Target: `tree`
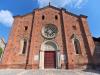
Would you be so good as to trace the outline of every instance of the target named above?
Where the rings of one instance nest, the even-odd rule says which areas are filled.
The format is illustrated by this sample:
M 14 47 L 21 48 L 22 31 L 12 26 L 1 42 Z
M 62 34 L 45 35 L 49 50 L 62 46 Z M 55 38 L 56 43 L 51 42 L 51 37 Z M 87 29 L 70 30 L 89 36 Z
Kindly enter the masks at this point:
M 1 57 L 3 50 L 0 46 L 0 57 Z

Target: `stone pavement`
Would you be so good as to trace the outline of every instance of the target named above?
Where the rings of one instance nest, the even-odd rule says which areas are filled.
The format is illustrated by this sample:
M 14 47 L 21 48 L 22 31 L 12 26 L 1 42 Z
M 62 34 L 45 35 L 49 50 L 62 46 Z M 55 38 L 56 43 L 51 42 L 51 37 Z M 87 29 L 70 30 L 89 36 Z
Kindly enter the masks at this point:
M 58 70 L 51 69 L 53 70 L 48 69 L 44 70 L 32 70 L 18 69 L 1 69 L 0 71 L 0 75 L 100 75 L 100 72 L 99 71 L 89 70 L 63 70 L 57 69 Z

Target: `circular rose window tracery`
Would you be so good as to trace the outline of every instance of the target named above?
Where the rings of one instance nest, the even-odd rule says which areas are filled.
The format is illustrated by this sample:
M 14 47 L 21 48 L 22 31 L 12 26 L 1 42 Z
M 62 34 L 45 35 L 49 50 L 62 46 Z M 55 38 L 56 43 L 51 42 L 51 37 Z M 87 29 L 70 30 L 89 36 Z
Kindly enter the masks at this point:
M 45 26 L 42 28 L 42 35 L 46 38 L 51 39 L 49 38 L 54 38 L 56 36 L 57 32 L 58 31 L 56 26 L 51 24 L 49 24 Z

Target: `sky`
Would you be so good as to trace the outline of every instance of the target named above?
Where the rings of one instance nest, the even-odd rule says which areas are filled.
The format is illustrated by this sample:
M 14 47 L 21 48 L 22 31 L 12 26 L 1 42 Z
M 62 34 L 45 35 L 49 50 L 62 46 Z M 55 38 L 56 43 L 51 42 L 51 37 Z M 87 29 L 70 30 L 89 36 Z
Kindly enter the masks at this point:
M 100 4 L 100 0 L 0 0 L 0 38 L 3 37 L 4 37 L 4 38 L 7 43 L 7 39 L 8 40 L 12 25 L 14 20 L 13 16 L 22 15 L 32 12 L 33 10 L 37 8 L 41 8 L 47 6 L 49 3 L 50 1 L 51 5 L 52 5 L 59 8 L 64 8 L 68 11 L 69 11 L 78 15 L 82 14 L 88 16 L 88 18 L 87 19 L 90 31 L 93 37 L 100 37 L 100 6 L 99 8 Z

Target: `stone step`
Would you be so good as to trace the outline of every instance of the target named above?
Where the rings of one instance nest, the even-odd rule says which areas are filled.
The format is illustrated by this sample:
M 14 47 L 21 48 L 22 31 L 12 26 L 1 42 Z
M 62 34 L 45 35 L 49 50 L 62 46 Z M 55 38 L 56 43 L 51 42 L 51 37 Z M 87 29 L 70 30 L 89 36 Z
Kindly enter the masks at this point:
M 55 69 L 51 69 L 39 70 L 41 69 L 37 70 L 34 70 L 30 69 L 32 70 L 18 69 L 1 69 L 0 71 L 0 75 L 100 75 L 100 72 L 99 71 L 89 70 L 91 71 L 87 70 L 89 71 L 85 70 L 87 71 L 83 70 L 85 71 L 79 70 L 65 70 Z

